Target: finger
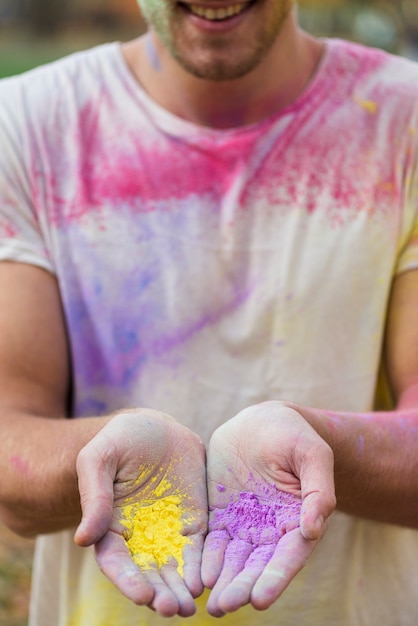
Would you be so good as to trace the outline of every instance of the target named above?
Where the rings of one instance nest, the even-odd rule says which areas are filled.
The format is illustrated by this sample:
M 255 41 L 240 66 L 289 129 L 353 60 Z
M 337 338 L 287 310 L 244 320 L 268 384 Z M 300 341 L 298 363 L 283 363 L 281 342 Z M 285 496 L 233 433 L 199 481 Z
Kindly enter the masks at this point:
M 243 569 L 222 592 L 218 598 L 218 607 L 225 613 L 230 613 L 249 603 L 252 590 L 257 580 L 274 554 L 275 548 L 275 544 L 269 544 L 256 547 L 249 557 Z
M 207 609 L 210 615 L 217 617 L 221 617 L 224 613 L 218 602 L 219 597 L 232 580 L 242 571 L 248 558 L 254 548 L 249 542 L 239 539 L 233 539 L 228 544 L 225 551 L 223 566 L 218 579 L 210 594 L 207 605 Z
M 273 555 L 256 582 L 251 594 L 251 603 L 256 609 L 261 610 L 267 609 L 283 592 L 299 571 L 302 569 L 318 542 L 305 539 L 302 535 L 299 528 L 297 528 L 284 535 L 279 541 Z
M 205 540 L 202 557 L 202 564 L 201 573 L 202 581 L 205 587 L 212 589 L 218 579 L 223 566 L 225 550 L 230 540 L 229 533 L 225 530 L 213 530 L 215 531 L 210 531 Z
M 183 550 L 183 556 L 184 560 L 183 569 L 183 576 L 184 582 L 194 599 L 203 593 L 203 585 L 201 575 L 201 562 L 202 558 L 203 536 L 200 536 L 196 538 L 190 538 L 192 543 L 185 546 Z
M 107 466 L 98 448 L 91 444 L 83 449 L 78 456 L 77 463 L 78 484 L 82 511 L 82 519 L 76 531 L 74 539 L 77 544 L 83 547 L 92 545 L 101 539 L 110 527 L 113 511 L 113 501 L 114 497 L 113 488 L 114 475 L 111 468 Z
M 144 571 L 144 575 L 155 593 L 149 607 L 163 617 L 172 617 L 179 613 L 180 607 L 179 602 L 176 596 L 163 579 L 160 572 L 156 566 Z
M 160 572 L 161 578 L 175 597 L 178 605 L 178 609 L 177 611 L 178 615 L 185 618 L 193 615 L 196 610 L 196 605 L 192 596 L 183 579 L 178 572 L 176 563 L 162 566 Z
M 99 542 L 95 544 L 95 554 L 96 560 L 100 569 L 122 594 L 138 605 L 147 605 L 151 603 L 155 594 L 154 589 L 148 578 L 133 561 L 130 554 L 127 549 L 123 538 L 114 532 L 108 532 Z

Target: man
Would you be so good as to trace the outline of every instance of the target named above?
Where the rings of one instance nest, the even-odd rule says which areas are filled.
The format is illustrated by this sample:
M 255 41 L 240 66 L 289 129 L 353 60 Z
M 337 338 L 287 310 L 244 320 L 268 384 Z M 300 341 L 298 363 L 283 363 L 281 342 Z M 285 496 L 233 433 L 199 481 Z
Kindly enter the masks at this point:
M 415 575 L 418 546 L 417 427 L 418 335 L 417 66 L 410 62 L 340 41 L 316 41 L 298 28 L 292 0 L 259 0 L 241 3 L 181 3 L 144 0 L 139 4 L 150 27 L 147 35 L 129 44 L 104 46 L 2 83 L 0 94 L 1 157 L 0 375 L 3 429 L 0 496 L 2 519 L 19 534 L 37 536 L 30 626 L 95 626 L 172 623 L 209 624 L 222 615 L 224 624 L 416 625 Z M 129 556 L 126 507 L 163 499 L 166 493 L 184 513 L 184 562 L 139 568 Z M 256 523 L 235 536 L 225 518 L 243 497 L 242 519 L 246 524 L 254 497 L 263 512 L 276 514 L 281 492 L 302 500 L 299 519 L 254 540 Z M 374 403 L 376 388 L 389 390 L 395 405 Z M 204 447 L 208 441 L 208 503 L 206 497 Z M 212 517 L 201 560 L 209 504 Z M 206 596 L 194 603 L 205 585 L 213 590 Z

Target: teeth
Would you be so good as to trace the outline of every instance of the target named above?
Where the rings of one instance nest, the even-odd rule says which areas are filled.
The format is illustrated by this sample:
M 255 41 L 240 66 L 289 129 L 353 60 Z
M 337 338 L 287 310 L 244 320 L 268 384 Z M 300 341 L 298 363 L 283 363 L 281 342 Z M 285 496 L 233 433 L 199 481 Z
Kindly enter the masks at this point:
M 226 19 L 236 15 L 243 11 L 246 7 L 248 3 L 241 3 L 239 4 L 231 5 L 228 7 L 224 7 L 216 9 L 214 8 L 206 8 L 196 5 L 189 5 L 190 11 L 194 14 L 205 19 L 213 21 Z

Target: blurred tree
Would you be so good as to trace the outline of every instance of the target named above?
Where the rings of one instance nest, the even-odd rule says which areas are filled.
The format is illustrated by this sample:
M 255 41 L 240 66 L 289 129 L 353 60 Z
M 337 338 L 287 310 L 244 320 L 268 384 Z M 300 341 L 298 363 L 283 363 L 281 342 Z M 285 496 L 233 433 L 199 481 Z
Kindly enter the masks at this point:
M 55 33 L 63 19 L 65 18 L 67 10 L 67 0 L 26 0 L 26 18 L 31 29 L 36 35 L 46 36 Z
M 302 26 L 314 34 L 320 36 L 333 36 L 350 38 L 367 44 L 382 47 L 394 52 L 400 52 L 418 59 L 418 0 L 297 0 Z M 71 4 L 68 0 L 0 0 L 0 25 L 9 23 L 24 24 L 36 35 L 46 38 L 50 35 L 54 35 L 63 24 L 79 26 L 113 32 L 129 29 L 134 35 L 141 32 L 146 28 L 138 9 L 137 0 L 72 0 Z

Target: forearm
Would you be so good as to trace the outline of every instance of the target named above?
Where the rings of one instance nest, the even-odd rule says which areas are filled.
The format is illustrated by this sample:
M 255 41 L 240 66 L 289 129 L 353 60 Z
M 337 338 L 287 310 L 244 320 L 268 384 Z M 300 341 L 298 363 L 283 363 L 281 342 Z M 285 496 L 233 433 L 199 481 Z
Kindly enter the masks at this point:
M 335 479 L 337 502 L 337 508 L 350 514 L 375 520 L 418 528 L 418 409 L 410 408 L 410 404 L 400 404 L 395 411 L 360 413 L 334 412 L 308 408 L 286 403 L 299 411 L 331 447 L 335 458 Z
M 76 469 L 76 460 L 79 452 L 111 418 L 59 419 L 47 418 L 8 411 L 1 416 L 3 435 L 0 447 L 0 517 L 13 531 L 24 536 L 32 536 L 56 531 L 77 525 L 80 520 L 81 512 Z

